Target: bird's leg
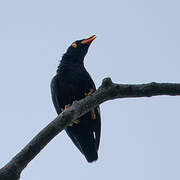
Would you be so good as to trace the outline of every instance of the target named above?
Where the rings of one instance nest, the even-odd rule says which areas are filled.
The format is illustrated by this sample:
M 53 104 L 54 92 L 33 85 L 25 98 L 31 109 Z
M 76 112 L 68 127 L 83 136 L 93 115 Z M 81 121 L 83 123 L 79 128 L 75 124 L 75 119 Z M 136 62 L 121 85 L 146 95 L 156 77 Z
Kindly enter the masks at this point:
M 74 122 L 74 124 L 79 124 L 81 122 L 78 120 L 74 120 L 74 121 L 69 123 L 68 126 L 72 127 Z M 61 110 L 62 112 L 69 108 L 71 106 L 69 105 L 65 105 L 64 110 L 62 107 Z
M 92 119 L 95 120 L 96 119 L 96 115 L 94 109 L 95 108 L 92 108 L 91 113 Z M 85 96 L 91 96 L 92 95 L 94 90 L 93 91 L 92 87 L 88 93 L 85 93 Z
M 92 108 L 91 115 L 93 120 L 97 119 L 96 118 L 96 115 L 94 109 L 95 108 Z

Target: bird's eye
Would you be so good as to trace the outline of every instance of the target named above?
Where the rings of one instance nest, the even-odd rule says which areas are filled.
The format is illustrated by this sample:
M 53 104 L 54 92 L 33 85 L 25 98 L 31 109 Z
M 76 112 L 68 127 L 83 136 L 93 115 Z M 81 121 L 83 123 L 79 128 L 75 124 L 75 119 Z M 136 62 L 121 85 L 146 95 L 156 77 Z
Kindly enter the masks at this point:
M 76 45 L 78 44 L 74 43 L 71 45 L 75 48 L 78 46 Z

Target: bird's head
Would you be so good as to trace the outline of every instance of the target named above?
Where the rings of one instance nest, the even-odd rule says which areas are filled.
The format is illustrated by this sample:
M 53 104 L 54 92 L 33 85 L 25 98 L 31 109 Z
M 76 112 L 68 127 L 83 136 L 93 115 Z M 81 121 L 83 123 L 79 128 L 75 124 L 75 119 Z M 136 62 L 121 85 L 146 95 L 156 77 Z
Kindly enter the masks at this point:
M 74 63 L 82 63 L 84 59 L 84 58 L 87 53 L 89 47 L 92 42 L 96 37 L 95 35 L 92 36 L 86 39 L 78 40 L 72 43 L 70 47 L 68 48 L 66 53 L 64 54 L 63 59 L 65 61 L 72 61 Z

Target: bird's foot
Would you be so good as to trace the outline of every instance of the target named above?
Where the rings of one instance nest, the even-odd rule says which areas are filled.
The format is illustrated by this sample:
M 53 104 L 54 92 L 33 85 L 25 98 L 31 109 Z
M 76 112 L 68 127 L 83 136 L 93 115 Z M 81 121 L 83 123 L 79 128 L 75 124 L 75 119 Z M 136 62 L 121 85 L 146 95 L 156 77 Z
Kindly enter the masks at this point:
M 64 110 L 62 107 L 61 109 L 62 113 L 64 111 L 70 107 L 70 105 L 65 105 Z
M 79 124 L 81 122 L 78 120 L 74 120 L 74 121 L 68 124 L 68 126 L 72 127 L 74 124 Z
M 79 124 L 81 122 L 78 120 L 74 120 L 74 121 L 69 123 L 68 126 L 72 127 L 74 122 L 74 124 Z M 69 105 L 65 105 L 64 110 L 62 107 L 61 110 L 62 112 L 69 108 L 71 106 Z
M 92 95 L 94 90 L 93 89 L 92 87 L 88 93 L 85 93 L 85 96 L 91 96 Z
M 73 123 L 75 124 L 79 124 L 80 122 L 80 120 L 74 120 Z

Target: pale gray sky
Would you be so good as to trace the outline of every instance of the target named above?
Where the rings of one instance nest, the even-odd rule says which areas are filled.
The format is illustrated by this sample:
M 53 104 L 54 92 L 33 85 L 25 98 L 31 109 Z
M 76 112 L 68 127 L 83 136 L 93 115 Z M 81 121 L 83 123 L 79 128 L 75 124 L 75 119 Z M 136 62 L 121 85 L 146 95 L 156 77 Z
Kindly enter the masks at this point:
M 20 1 L 0 1 L 0 80 L 1 84 L 0 91 L 0 102 L 1 124 L 0 128 L 1 154 L 0 166 L 4 165 L 44 127 L 57 116 L 51 100 L 49 85 L 62 54 L 73 41 L 96 34 L 97 38 L 91 46 L 85 60 L 86 66 L 98 87 L 104 77 L 110 76 L 113 81 L 120 83 L 145 83 L 154 81 L 161 82 L 180 82 L 180 33 L 180 2 L 176 0 L 155 0 L 147 1 L 143 0 L 109 1 L 96 0 L 86 1 L 81 0 L 71 1 L 60 1 L 56 0 L 48 1 Z M 64 132 L 58 135 L 28 166 L 22 173 L 21 180 L 72 179 L 85 180 L 102 179 L 145 180 L 171 180 L 180 180 L 180 121 L 179 117 L 180 97 L 172 97 L 162 96 L 162 97 L 127 99 L 121 99 L 104 103 L 101 107 L 102 117 L 102 135 L 98 161 L 89 165 Z

